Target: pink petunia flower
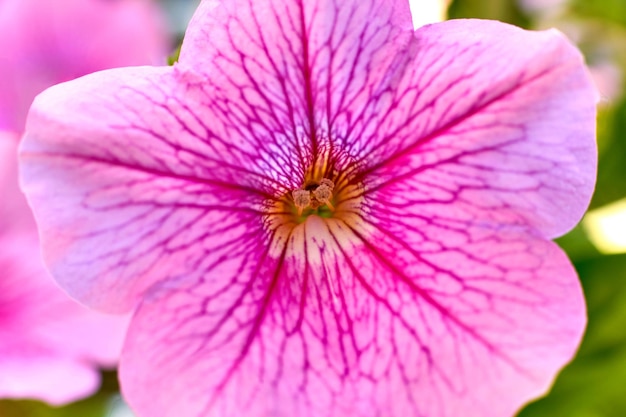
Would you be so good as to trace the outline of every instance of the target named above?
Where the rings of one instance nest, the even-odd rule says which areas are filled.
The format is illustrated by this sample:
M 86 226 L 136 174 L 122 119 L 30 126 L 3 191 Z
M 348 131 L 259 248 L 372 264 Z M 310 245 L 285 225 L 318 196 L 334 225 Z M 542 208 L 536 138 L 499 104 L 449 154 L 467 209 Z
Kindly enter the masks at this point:
M 164 20 L 156 3 L 151 0 L 123 0 L 117 1 L 95 0 L 0 0 L 0 130 L 22 131 L 27 111 L 34 97 L 49 86 L 99 70 L 129 65 L 160 64 L 165 62 L 169 46 Z
M 36 227 L 24 197 L 18 189 L 17 174 L 17 137 L 6 133 L 0 133 L 0 191 L 2 198 L 0 209 L 0 328 L 0 398 L 36 398 L 55 404 L 66 403 L 88 395 L 97 390 L 100 380 L 98 367 L 114 367 L 119 357 L 128 321 L 127 317 L 105 315 L 91 311 L 73 301 L 57 287 L 45 269 L 40 254 Z
M 547 391 L 557 371 L 573 357 L 585 325 L 584 299 L 574 269 L 562 251 L 548 239 L 568 231 L 582 216 L 593 189 L 596 161 L 594 126 L 596 94 L 578 51 L 557 31 L 529 32 L 498 22 L 471 20 L 450 21 L 413 30 L 407 0 L 205 0 L 192 19 L 176 67 L 141 67 L 100 72 L 46 91 L 34 102 L 21 151 L 23 184 L 41 230 L 46 262 L 61 285 L 82 301 L 102 310 L 127 311 L 137 305 L 122 356 L 120 375 L 124 395 L 139 416 L 360 417 L 508 417 L 526 401 Z

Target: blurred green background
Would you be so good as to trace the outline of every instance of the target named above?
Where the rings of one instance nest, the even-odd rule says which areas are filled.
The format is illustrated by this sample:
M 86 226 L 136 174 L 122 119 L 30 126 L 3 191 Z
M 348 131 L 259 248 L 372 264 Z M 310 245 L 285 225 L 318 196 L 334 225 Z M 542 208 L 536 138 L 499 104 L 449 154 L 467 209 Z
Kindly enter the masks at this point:
M 623 85 L 626 68 L 626 0 L 454 0 L 448 10 L 449 18 L 477 17 L 501 20 L 529 29 L 559 28 L 578 44 L 601 85 L 602 99 L 599 108 L 598 131 L 599 163 L 598 182 L 591 208 L 597 208 L 626 197 L 626 96 Z M 562 371 L 549 395 L 530 404 L 519 413 L 517 417 L 626 417 L 626 248 L 620 253 L 602 254 L 589 239 L 585 228 L 578 226 L 569 234 L 557 240 L 568 253 L 580 275 L 588 303 L 589 321 L 587 332 L 577 357 Z M 35 401 L 0 401 L 0 417 L 128 417 L 132 416 L 120 400 L 115 372 L 103 372 L 103 385 L 99 393 L 88 399 L 63 407 L 54 408 Z M 195 0 L 162 0 L 170 16 L 172 25 L 180 35 L 195 4 Z

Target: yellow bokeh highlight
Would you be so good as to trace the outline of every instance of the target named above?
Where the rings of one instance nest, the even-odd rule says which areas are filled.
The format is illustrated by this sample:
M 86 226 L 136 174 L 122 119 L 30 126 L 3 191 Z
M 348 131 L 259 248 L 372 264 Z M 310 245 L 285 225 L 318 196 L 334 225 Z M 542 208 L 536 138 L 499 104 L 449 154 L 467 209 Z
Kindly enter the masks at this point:
M 587 213 L 582 222 L 583 227 L 590 240 L 601 253 L 607 254 L 626 253 L 626 197 L 613 203 L 591 211 Z
M 439 22 L 445 20 L 447 13 L 447 8 L 450 0 L 409 0 L 414 27 L 417 28 L 426 24 Z

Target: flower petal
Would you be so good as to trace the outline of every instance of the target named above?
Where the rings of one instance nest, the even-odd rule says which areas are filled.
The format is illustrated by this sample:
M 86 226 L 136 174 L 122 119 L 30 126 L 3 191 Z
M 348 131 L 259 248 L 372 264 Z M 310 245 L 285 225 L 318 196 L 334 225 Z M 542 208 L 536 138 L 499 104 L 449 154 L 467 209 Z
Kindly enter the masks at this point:
M 44 257 L 55 278 L 76 298 L 95 307 L 112 311 L 129 311 L 145 289 L 164 279 L 193 279 L 197 262 L 205 258 L 220 241 L 212 239 L 215 231 L 222 231 L 225 219 L 254 216 L 261 223 L 260 203 L 273 196 L 267 192 L 269 185 L 275 186 L 277 181 L 263 173 L 264 164 L 248 169 L 252 161 L 258 161 L 258 151 L 250 152 L 253 145 L 237 142 L 237 130 L 221 123 L 221 109 L 211 107 L 204 89 L 212 86 L 194 83 L 194 75 L 168 67 L 158 68 L 140 68 L 112 70 L 90 75 L 66 84 L 50 88 L 35 100 L 22 145 L 22 180 L 41 232 Z
M 378 117 L 364 120 L 346 141 L 360 149 L 354 155 L 368 165 L 363 175 L 371 177 L 372 189 L 389 188 L 389 194 L 410 193 L 413 202 L 421 205 L 424 217 L 445 211 L 446 215 L 464 221 L 470 220 L 529 227 L 542 236 L 551 238 L 565 233 L 581 218 L 593 191 L 596 170 L 595 113 L 596 92 L 585 68 L 580 53 L 557 31 L 530 32 L 497 22 L 470 20 L 460 20 L 427 26 L 417 31 L 414 45 L 416 55 L 396 89 L 383 96 L 373 98 L 371 105 L 377 107 Z
M 573 357 L 586 322 L 582 292 L 571 264 L 555 244 L 511 232 L 494 232 L 477 228 L 450 230 L 444 239 L 448 246 L 430 249 L 412 229 L 399 239 L 377 229 L 367 239 L 341 222 L 310 217 L 302 229 L 281 245 L 285 250 L 268 254 L 253 235 L 233 234 L 237 249 L 218 250 L 222 261 L 205 270 L 204 278 L 183 288 L 162 288 L 152 293 L 134 317 L 122 359 L 120 373 L 124 395 L 140 416 L 209 416 L 218 415 L 331 417 L 402 416 L 457 417 L 461 415 L 497 417 L 511 414 L 526 401 L 546 391 L 556 371 Z
M 285 131 L 285 138 L 279 141 L 299 150 L 309 149 L 314 155 L 320 146 L 332 140 L 331 136 L 345 134 L 343 126 L 359 113 L 354 109 L 366 107 L 371 95 L 387 84 L 398 69 L 407 63 L 404 48 L 410 41 L 413 33 L 408 0 L 324 0 L 320 1 L 244 0 L 240 1 L 206 1 L 201 4 L 190 24 L 183 43 L 179 62 L 208 78 L 214 86 L 224 86 L 237 94 L 226 98 L 224 105 L 231 107 L 245 126 L 255 123 L 259 116 L 268 113 L 274 130 Z M 343 114 L 349 108 L 355 115 Z M 235 124 L 238 120 L 231 116 L 231 123 Z
M 285 2 L 274 0 L 239 0 L 235 1 L 213 0 L 203 0 L 199 6 L 188 27 L 179 61 L 186 64 L 196 66 L 198 71 L 208 73 L 213 72 L 214 68 L 205 65 L 226 61 L 231 57 L 238 56 L 253 60 L 261 53 L 261 59 L 272 68 L 272 60 L 282 65 L 273 69 L 286 68 L 285 64 L 291 61 L 293 70 L 303 67 L 294 62 L 302 63 L 306 49 L 313 52 L 312 58 L 320 48 L 340 49 L 356 44 L 363 44 L 358 39 L 367 35 L 376 37 L 376 31 L 387 25 L 409 30 L 413 28 L 409 3 L 405 0 L 344 0 L 326 0 L 311 2 L 300 0 Z M 280 59 L 272 59 L 281 57 L 280 50 L 284 56 Z

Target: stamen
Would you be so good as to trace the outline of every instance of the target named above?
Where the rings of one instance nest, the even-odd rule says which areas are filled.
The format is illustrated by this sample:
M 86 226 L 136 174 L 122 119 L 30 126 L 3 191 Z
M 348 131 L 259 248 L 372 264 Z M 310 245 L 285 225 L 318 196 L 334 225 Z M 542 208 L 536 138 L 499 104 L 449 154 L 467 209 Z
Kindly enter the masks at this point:
M 350 229 L 365 233 L 369 228 L 362 218 L 364 214 L 364 185 L 358 180 L 359 166 L 346 154 L 341 153 L 333 155 L 329 152 L 322 152 L 314 158 L 301 177 L 293 180 L 299 180 L 298 188 L 293 188 L 271 200 L 268 200 L 267 227 L 281 239 L 288 240 L 297 235 L 302 239 L 309 239 L 302 234 L 306 227 L 312 227 L 314 231 L 320 229 L 314 225 L 324 224 L 329 227 L 341 227 L 345 225 Z M 280 256 L 280 252 L 276 252 L 276 256 Z
M 334 183 L 330 179 L 324 178 L 320 181 L 320 186 L 324 185 L 327 186 L 330 190 L 331 192 L 334 188 Z
M 313 195 L 317 201 L 323 205 L 324 204 L 328 206 L 334 212 L 334 207 L 330 200 L 332 196 L 332 188 L 334 188 L 334 185 L 331 180 L 323 179 L 318 187 L 313 191 Z M 329 182 L 331 186 L 328 185 Z
M 292 193 L 293 200 L 295 205 L 298 210 L 298 215 L 301 216 L 304 209 L 308 207 L 311 203 L 311 196 L 309 191 L 300 189 L 298 190 L 294 190 Z

